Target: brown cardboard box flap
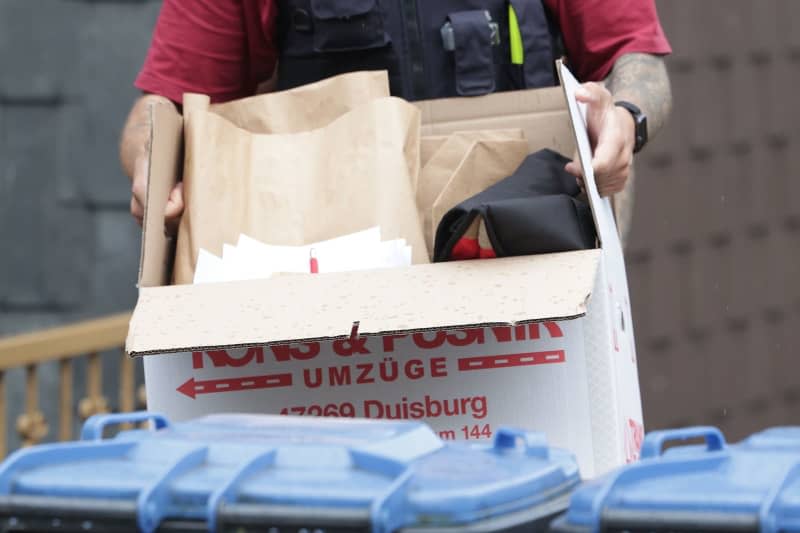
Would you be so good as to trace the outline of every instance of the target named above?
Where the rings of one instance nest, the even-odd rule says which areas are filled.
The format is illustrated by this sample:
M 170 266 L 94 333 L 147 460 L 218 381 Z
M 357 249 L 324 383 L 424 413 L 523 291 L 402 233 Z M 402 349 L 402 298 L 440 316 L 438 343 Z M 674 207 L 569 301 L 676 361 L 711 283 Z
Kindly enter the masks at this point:
M 257 345 L 286 344 L 299 341 L 347 338 L 357 322 L 359 335 L 367 336 L 416 331 L 502 325 L 575 318 L 584 315 L 595 281 L 601 250 L 588 250 L 555 254 L 421 265 L 406 268 L 318 275 L 286 276 L 256 281 L 142 288 L 131 322 L 125 349 L 131 356 Z
M 561 87 L 548 88 L 496 93 L 468 99 L 469 104 L 465 105 L 465 98 L 453 98 L 415 102 L 422 114 L 422 134 L 427 137 L 448 135 L 458 131 L 512 129 L 520 128 L 529 143 L 531 153 L 547 147 L 571 158 L 575 151 L 575 135 L 570 122 L 564 93 Z
M 144 216 L 138 281 L 139 287 L 150 287 L 168 284 L 173 252 L 173 239 L 166 235 L 164 212 L 170 192 L 181 175 L 183 160 L 183 119 L 172 105 L 157 104 L 151 107 L 151 151 L 149 160 L 147 196 Z

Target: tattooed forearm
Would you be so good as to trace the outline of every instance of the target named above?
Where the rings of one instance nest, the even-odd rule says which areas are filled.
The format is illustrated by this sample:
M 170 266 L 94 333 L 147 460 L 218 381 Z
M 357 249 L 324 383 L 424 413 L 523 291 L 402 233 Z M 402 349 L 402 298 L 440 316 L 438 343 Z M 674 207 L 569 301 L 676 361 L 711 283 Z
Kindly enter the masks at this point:
M 671 111 L 672 103 L 671 89 L 667 72 L 663 59 L 657 56 L 641 53 L 625 54 L 617 60 L 609 76 L 606 80 L 606 85 L 615 100 L 627 100 L 641 108 L 648 120 L 648 135 L 652 139 L 665 123 Z
M 132 178 L 135 168 L 136 160 L 139 156 L 148 151 L 150 140 L 150 106 L 155 105 L 172 105 L 171 101 L 164 97 L 152 94 L 147 94 L 142 96 L 136 101 L 129 114 L 120 139 L 120 159 L 124 172 Z

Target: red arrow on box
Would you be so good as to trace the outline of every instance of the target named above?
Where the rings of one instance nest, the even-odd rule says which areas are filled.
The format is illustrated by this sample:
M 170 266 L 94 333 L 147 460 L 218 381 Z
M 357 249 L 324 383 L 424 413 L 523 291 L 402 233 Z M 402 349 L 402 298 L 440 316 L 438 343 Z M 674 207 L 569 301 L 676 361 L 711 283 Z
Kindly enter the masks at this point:
M 291 386 L 293 382 L 292 378 L 292 374 L 288 373 L 280 374 L 254 376 L 237 378 L 197 381 L 192 377 L 175 390 L 193 399 L 200 394 L 211 394 L 227 392 L 261 389 L 283 387 Z
M 563 363 L 566 359 L 564 350 L 553 350 L 555 351 L 536 352 L 506 355 L 488 356 L 461 358 L 458 361 L 458 365 L 459 371 L 470 371 L 537 365 Z

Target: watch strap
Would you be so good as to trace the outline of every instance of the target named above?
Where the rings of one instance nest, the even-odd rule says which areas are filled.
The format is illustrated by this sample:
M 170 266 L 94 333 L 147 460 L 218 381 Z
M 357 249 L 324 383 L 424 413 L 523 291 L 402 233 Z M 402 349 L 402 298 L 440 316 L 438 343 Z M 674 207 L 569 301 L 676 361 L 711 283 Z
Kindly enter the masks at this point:
M 635 143 L 633 152 L 638 153 L 648 141 L 647 119 L 638 106 L 626 101 L 616 101 L 615 105 L 623 108 L 630 112 L 634 120 L 635 126 Z

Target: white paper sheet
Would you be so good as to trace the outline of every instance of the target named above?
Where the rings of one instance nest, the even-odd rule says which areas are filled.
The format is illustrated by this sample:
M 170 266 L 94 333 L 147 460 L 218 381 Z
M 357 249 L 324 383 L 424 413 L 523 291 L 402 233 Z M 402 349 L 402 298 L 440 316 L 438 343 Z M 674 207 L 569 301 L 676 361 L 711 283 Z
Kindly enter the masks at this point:
M 214 281 L 232 281 L 268 278 L 275 273 L 310 273 L 312 252 L 318 265 L 318 273 L 326 273 L 407 266 L 411 265 L 411 248 L 404 239 L 381 241 L 380 228 L 376 227 L 370 229 L 324 241 L 301 246 L 287 246 L 264 243 L 242 234 L 235 245 L 224 244 L 222 258 L 217 257 L 205 250 L 200 250 L 194 283 L 204 283 Z
M 218 281 L 224 278 L 223 267 L 223 259 L 203 249 L 199 251 L 198 261 L 195 270 L 193 283 L 197 284 Z

